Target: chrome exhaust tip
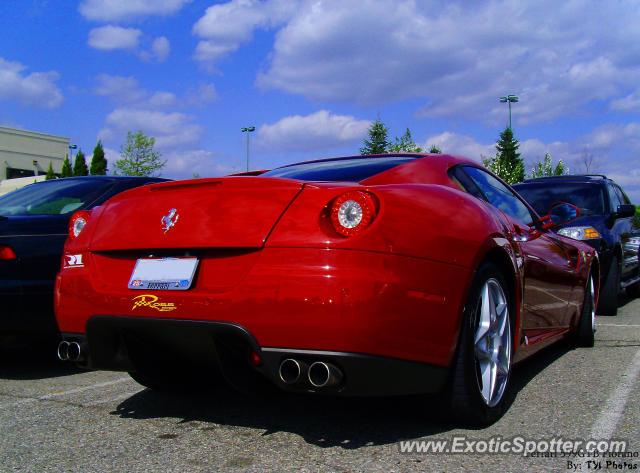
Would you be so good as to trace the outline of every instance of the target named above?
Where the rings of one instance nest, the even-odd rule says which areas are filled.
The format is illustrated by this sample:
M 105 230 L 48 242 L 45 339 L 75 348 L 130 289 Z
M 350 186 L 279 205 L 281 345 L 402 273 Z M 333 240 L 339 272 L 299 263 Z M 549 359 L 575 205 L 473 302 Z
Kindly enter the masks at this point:
M 65 361 L 69 360 L 69 347 L 70 343 L 67 341 L 61 341 L 58 346 L 57 353 L 58 358 L 63 361 Z
M 79 343 L 75 342 L 70 342 L 67 350 L 68 360 L 76 362 L 77 361 L 81 361 L 82 353 L 81 345 Z
M 309 381 L 314 387 L 319 388 L 332 387 L 341 383 L 343 376 L 343 374 L 341 370 L 333 364 L 324 362 L 315 362 L 309 367 L 308 376 Z
M 303 380 L 304 380 L 306 372 L 308 368 L 307 364 L 301 361 L 289 358 L 281 362 L 279 369 L 279 376 L 282 381 L 286 384 L 294 384 L 298 383 Z

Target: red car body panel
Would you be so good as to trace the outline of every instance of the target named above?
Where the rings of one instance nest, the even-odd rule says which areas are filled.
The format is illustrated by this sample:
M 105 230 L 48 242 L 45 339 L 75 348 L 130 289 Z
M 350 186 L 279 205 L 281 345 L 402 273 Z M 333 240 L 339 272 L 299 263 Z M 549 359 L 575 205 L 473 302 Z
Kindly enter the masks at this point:
M 65 255 L 82 254 L 83 267 L 70 267 L 64 260 L 56 285 L 56 316 L 62 334 L 84 335 L 89 319 L 97 316 L 227 322 L 245 328 L 261 348 L 356 353 L 448 367 L 456 350 L 464 305 L 476 270 L 487 257 L 497 258 L 506 268 L 515 298 L 515 362 L 575 328 L 584 298 L 584 288 L 595 254 L 589 246 L 519 223 L 498 209 L 462 190 L 446 172 L 455 165 L 477 165 L 470 160 L 446 156 L 430 156 L 403 164 L 359 182 L 311 182 L 265 177 L 232 177 L 156 184 L 122 193 L 95 210 L 90 221 L 77 239 L 68 241 Z M 193 286 L 187 291 L 138 291 L 126 287 L 138 258 L 153 254 L 171 256 L 197 255 L 200 262 Z M 374 195 L 378 213 L 369 227 L 355 236 L 344 238 L 333 229 L 329 214 L 333 199 L 352 189 Z M 161 220 L 174 207 L 179 215 L 171 229 L 164 231 Z

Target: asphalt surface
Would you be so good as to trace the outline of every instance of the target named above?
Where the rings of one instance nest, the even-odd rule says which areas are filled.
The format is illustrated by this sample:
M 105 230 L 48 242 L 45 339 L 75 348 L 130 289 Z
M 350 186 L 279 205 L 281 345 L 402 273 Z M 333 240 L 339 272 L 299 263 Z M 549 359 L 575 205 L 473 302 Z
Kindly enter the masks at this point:
M 163 395 L 143 388 L 123 373 L 81 371 L 56 361 L 44 347 L 38 352 L 22 347 L 4 348 L 0 353 L 0 472 L 264 472 L 319 472 L 528 471 L 640 471 L 640 300 L 624 300 L 617 317 L 599 317 L 595 348 L 573 349 L 567 345 L 554 347 L 517 366 L 514 373 L 514 396 L 506 416 L 487 429 L 471 430 L 447 423 L 438 405 L 429 400 L 411 398 L 361 400 L 299 397 L 288 395 L 262 397 L 220 390 L 205 395 L 191 396 Z M 399 442 L 410 440 L 452 440 L 459 435 L 478 443 L 521 437 L 529 442 L 550 439 L 621 439 L 628 442 L 627 449 L 635 458 L 570 457 L 533 457 L 515 453 L 490 454 L 472 453 L 399 453 Z

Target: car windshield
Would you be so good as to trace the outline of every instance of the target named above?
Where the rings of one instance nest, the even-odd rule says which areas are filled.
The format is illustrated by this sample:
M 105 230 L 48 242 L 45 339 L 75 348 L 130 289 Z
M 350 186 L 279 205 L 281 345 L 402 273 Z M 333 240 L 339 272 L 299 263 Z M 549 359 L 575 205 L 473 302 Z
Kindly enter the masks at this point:
M 601 185 L 593 183 L 580 183 L 549 181 L 544 182 L 535 182 L 514 185 L 513 187 L 536 211 L 540 215 L 546 215 L 551 205 L 557 202 L 567 202 L 579 207 L 581 215 L 598 214 L 604 214 L 604 201 L 603 188 Z
M 106 179 L 93 178 L 89 179 L 65 179 L 48 181 L 32 184 L 0 197 L 0 216 L 58 215 L 71 213 L 86 204 L 94 200 L 96 196 L 103 192 L 110 181 Z
M 339 181 L 358 182 L 402 164 L 416 159 L 415 157 L 399 156 L 386 156 L 382 157 L 358 158 L 341 159 L 301 163 L 274 169 L 261 175 L 267 177 L 274 177 L 295 179 L 309 181 Z

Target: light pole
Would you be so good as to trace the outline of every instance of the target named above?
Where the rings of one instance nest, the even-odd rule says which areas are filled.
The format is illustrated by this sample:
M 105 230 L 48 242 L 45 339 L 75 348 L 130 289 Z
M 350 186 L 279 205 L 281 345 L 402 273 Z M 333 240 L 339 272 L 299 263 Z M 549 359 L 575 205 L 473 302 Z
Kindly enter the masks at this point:
M 511 110 L 511 102 L 515 103 L 519 101 L 519 97 L 518 97 L 514 95 L 507 95 L 509 96 L 502 97 L 499 99 L 501 103 L 503 103 L 507 102 L 509 107 L 509 128 L 512 129 Z
M 246 168 L 247 173 L 249 170 L 249 136 L 250 132 L 254 132 L 255 131 L 255 127 L 253 126 L 249 126 L 251 127 L 245 127 L 241 128 L 242 133 L 243 132 L 247 132 L 247 149 Z
M 69 154 L 70 164 L 73 168 L 73 160 L 72 153 L 74 149 L 77 149 L 77 144 L 70 144 L 69 147 Z

